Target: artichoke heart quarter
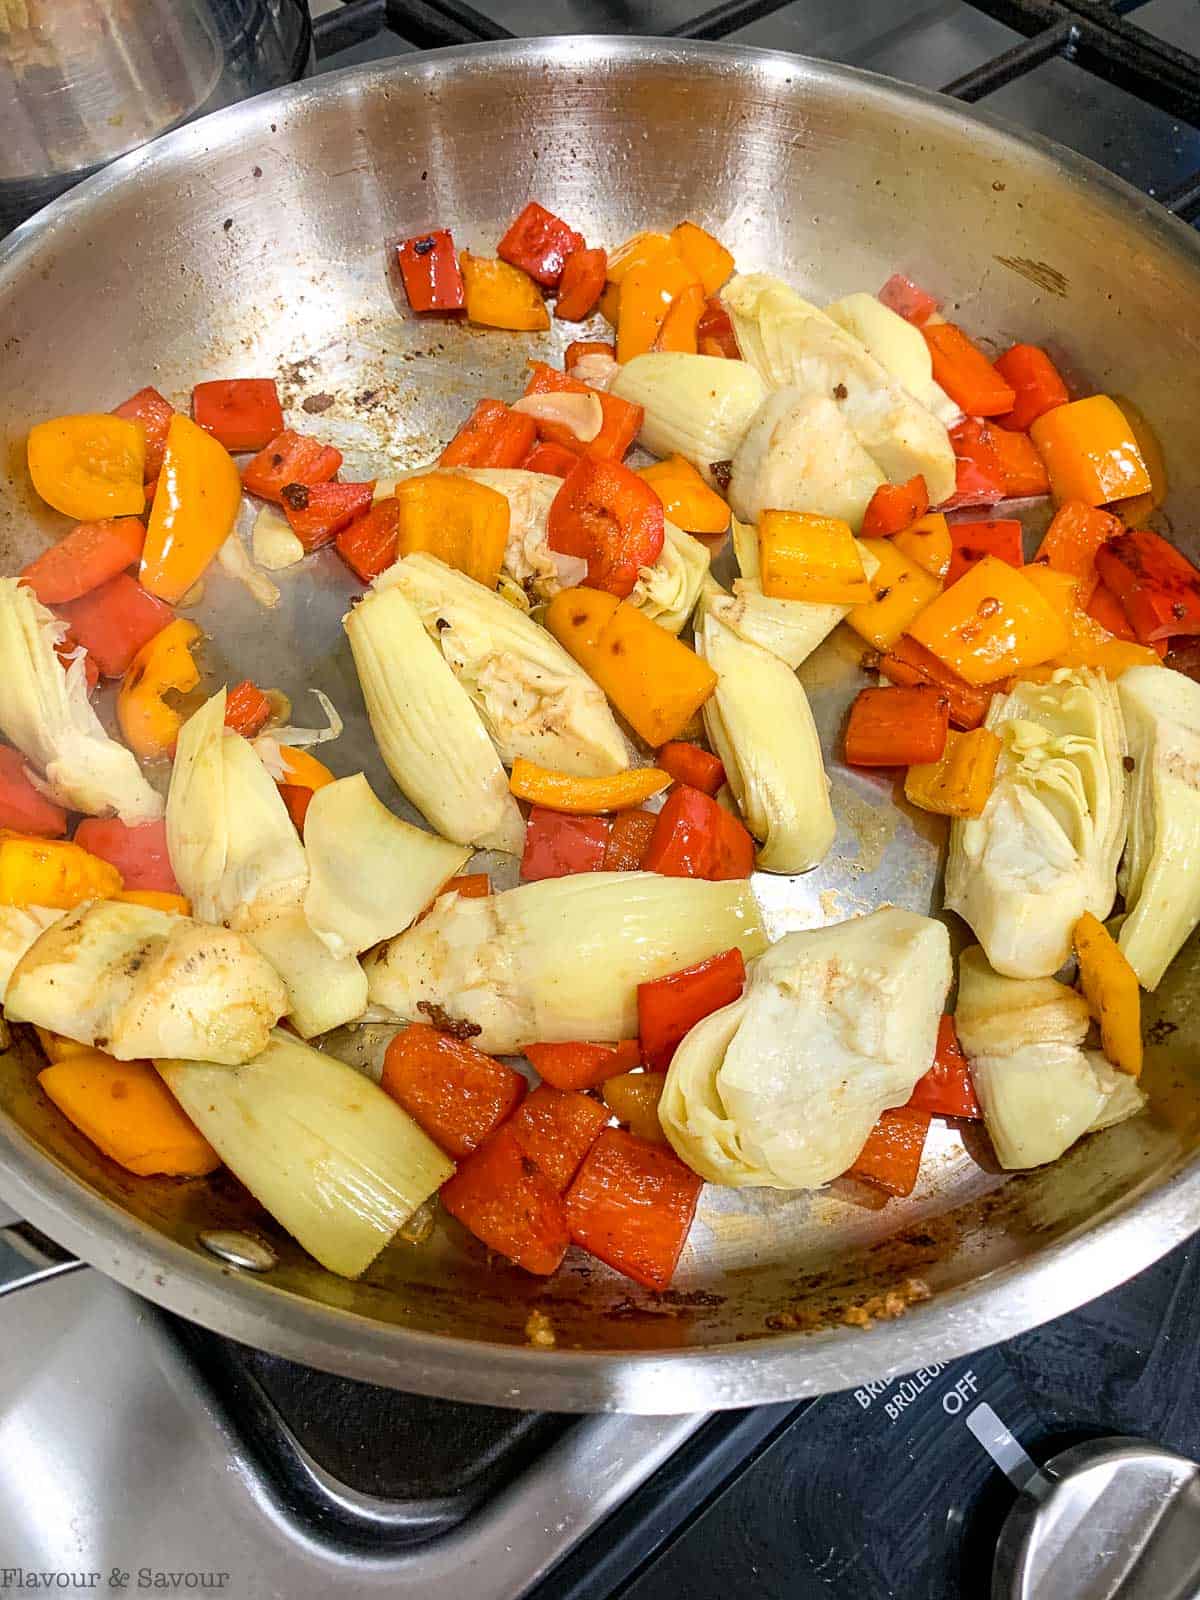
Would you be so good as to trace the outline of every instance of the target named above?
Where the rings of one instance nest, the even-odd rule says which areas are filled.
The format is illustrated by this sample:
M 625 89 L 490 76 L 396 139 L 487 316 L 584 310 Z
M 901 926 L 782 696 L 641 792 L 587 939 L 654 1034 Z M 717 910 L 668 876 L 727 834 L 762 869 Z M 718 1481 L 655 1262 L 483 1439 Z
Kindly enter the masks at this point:
M 1120 1121 L 1142 1109 L 1146 1098 L 1134 1079 L 1114 1069 L 1100 1053 L 1083 1049 L 1090 1022 L 1087 1004 L 1079 994 L 1051 977 L 1016 979 L 999 975 L 989 965 L 984 951 L 977 946 L 964 952 L 959 962 L 959 988 L 955 1020 L 958 1037 L 968 1061 L 987 1129 L 1002 1166 L 1009 1170 L 1026 1169 L 1054 1161 L 1084 1133 Z
M 426 630 L 417 608 L 398 586 L 370 591 L 344 620 L 371 727 L 385 765 L 400 789 L 442 836 L 455 842 L 520 854 L 524 840 L 524 824 L 498 755 L 469 695 Z
M 674 636 L 680 633 L 691 615 L 708 576 L 711 558 L 707 546 L 666 519 L 664 546 L 654 566 L 642 568 L 627 602 Z
M 1200 685 L 1171 669 L 1147 666 L 1129 669 L 1117 680 L 1117 692 L 1124 717 L 1132 765 L 1128 843 L 1119 883 L 1128 909 L 1118 941 L 1144 989 L 1155 989 L 1175 955 L 1200 921 Z
M 414 607 L 429 638 L 464 689 L 506 765 L 521 756 L 549 769 L 583 777 L 606 776 L 628 769 L 630 751 L 601 690 L 549 632 L 491 590 L 428 554 L 414 554 L 399 561 L 379 578 L 375 589 L 383 595 L 398 589 Z
M 729 361 L 723 357 L 669 351 L 642 353 L 620 367 L 609 392 L 644 409 L 638 443 L 661 459 L 677 453 L 689 461 L 712 483 L 712 464 L 730 460 L 767 393 L 766 384 L 748 361 Z
M 696 649 L 718 675 L 717 688 L 703 708 L 704 727 L 715 752 L 720 758 L 748 829 L 762 843 L 757 859 L 760 869 L 793 874 L 814 868 L 831 849 L 836 830 L 818 735 L 805 691 L 790 667 L 776 656 L 740 637 L 715 616 L 706 612 L 696 629 Z
M 126 902 L 92 902 L 57 920 L 29 947 L 14 968 L 4 997 L 8 1020 L 31 1023 L 126 1060 L 169 1055 L 236 1065 L 251 1059 L 265 1047 L 273 1026 L 288 1009 L 288 995 L 276 971 L 247 938 L 231 930 L 206 926 L 193 919 Z
M 939 1022 L 952 974 L 948 933 L 941 923 L 905 910 L 886 908 L 830 927 L 786 935 L 755 964 L 743 998 L 695 1025 L 675 1051 L 659 1107 L 661 1125 L 680 1158 L 709 1181 L 735 1187 L 816 1188 L 850 1167 L 883 1110 L 904 1104 L 933 1059 Z
M 1111 909 L 1116 891 L 1116 871 L 1126 835 L 1125 735 L 1115 689 L 1105 676 L 1086 670 L 1057 670 L 1047 684 L 1019 682 L 1011 693 L 992 697 L 985 725 L 1003 741 L 993 789 L 980 818 L 952 822 L 944 902 L 970 925 L 996 972 L 1015 978 L 1044 977 L 1056 972 L 1070 956 L 1072 928 L 1086 910 L 1103 921 Z

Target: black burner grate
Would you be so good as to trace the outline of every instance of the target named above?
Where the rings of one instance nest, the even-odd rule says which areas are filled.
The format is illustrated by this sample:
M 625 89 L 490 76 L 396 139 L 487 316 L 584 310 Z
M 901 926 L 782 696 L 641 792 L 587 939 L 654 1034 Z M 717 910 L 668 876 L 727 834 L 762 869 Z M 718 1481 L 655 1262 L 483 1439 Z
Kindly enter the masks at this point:
M 942 91 L 971 104 L 1056 58 L 1069 62 L 1200 130 L 1200 57 L 1159 38 L 1127 19 L 1149 0 L 963 0 L 967 4 L 1024 37 L 1023 42 L 995 56 L 944 86 Z M 416 49 L 513 37 L 509 29 L 460 0 L 348 0 L 341 10 L 321 17 L 314 23 L 318 55 L 324 60 L 387 29 Z M 727 0 L 663 32 L 670 37 L 718 40 L 784 9 L 789 0 Z M 1157 198 L 1170 210 L 1188 220 L 1200 219 L 1200 173 L 1198 169 Z

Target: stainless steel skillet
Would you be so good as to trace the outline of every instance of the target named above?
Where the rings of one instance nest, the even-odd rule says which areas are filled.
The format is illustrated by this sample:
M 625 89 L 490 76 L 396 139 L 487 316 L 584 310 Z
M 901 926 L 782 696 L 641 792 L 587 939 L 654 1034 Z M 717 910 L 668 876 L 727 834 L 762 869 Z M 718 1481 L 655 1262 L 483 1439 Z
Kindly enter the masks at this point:
M 22 466 L 28 423 L 65 410 L 104 409 L 148 381 L 181 402 L 197 377 L 279 372 L 292 419 L 343 446 L 351 475 L 427 458 L 481 393 L 516 394 L 527 354 L 558 352 L 564 329 L 536 341 L 407 317 L 388 276 L 386 242 L 440 222 L 463 243 L 488 251 L 511 214 L 534 195 L 601 242 L 687 215 L 715 228 L 745 267 L 781 271 L 818 301 L 879 284 L 896 268 L 934 287 L 968 326 L 994 339 L 1046 342 L 1079 383 L 1132 396 L 1161 432 L 1173 486 L 1165 512 L 1194 554 L 1200 467 L 1191 418 L 1200 334 L 1200 243 L 1159 208 L 1087 162 L 933 96 L 850 70 L 741 48 L 605 39 L 535 40 L 434 53 L 282 90 L 213 116 L 119 162 L 19 230 L 0 251 L 0 419 L 8 474 L 0 483 L 0 569 L 11 571 L 40 546 L 54 519 L 36 509 Z M 358 1285 L 331 1278 L 279 1236 L 228 1178 L 183 1185 L 134 1179 L 102 1161 L 42 1100 L 24 1043 L 0 1057 L 0 1193 L 54 1238 L 146 1296 L 241 1340 L 356 1377 L 430 1393 L 512 1406 L 657 1412 L 739 1405 L 857 1384 L 959 1354 L 1066 1310 L 1138 1270 L 1200 1224 L 1200 1025 L 1196 950 L 1185 951 L 1149 1007 L 1152 1114 L 1088 1139 L 1053 1167 L 1006 1181 L 953 1129 L 938 1130 L 917 1195 L 873 1213 L 838 1196 L 709 1191 L 673 1293 L 658 1299 L 580 1259 L 547 1284 L 489 1262 L 447 1221 L 424 1249 L 394 1246 Z M 840 770 L 832 758 L 859 651 L 835 637 L 803 669 L 830 753 L 840 831 L 833 858 L 808 878 L 758 882 L 774 931 L 853 914 L 887 899 L 925 911 L 937 903 L 940 839 L 930 820 L 903 811 L 877 779 Z M 212 580 L 198 615 L 214 632 L 210 664 L 287 688 L 301 709 L 307 684 L 327 690 L 351 723 L 330 761 L 343 773 L 360 767 L 394 800 L 371 747 L 338 622 L 351 588 L 332 557 L 282 579 L 283 602 L 268 616 L 228 582 Z M 221 1265 L 197 1244 L 201 1229 L 250 1225 L 278 1246 L 280 1265 L 261 1278 Z M 916 1278 L 933 1297 L 865 1330 L 844 1326 L 845 1314 Z M 534 1307 L 551 1315 L 558 1347 L 530 1348 L 524 1329 Z

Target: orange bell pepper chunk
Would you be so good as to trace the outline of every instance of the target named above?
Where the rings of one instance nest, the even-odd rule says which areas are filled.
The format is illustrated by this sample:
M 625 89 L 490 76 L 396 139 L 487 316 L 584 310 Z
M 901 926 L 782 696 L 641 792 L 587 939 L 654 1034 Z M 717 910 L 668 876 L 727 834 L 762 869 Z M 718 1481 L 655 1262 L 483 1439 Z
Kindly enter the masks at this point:
M 641 809 L 630 809 L 617 813 L 613 819 L 605 849 L 601 870 L 609 872 L 642 870 L 657 821 L 657 814 Z
M 486 398 L 479 401 L 467 421 L 441 453 L 438 464 L 442 466 L 491 467 L 516 467 L 521 463 L 536 438 L 537 428 L 533 418 L 513 411 L 502 401 Z
M 629 270 L 621 281 L 617 333 L 617 361 L 623 364 L 638 355 L 653 349 L 674 302 L 691 286 L 699 286 L 700 279 L 673 250 Z
M 949 731 L 942 756 L 937 762 L 910 765 L 905 781 L 905 794 L 910 803 L 928 812 L 952 817 L 973 818 L 981 815 L 991 792 L 1001 747 L 1000 739 L 989 729 L 980 727 L 968 732 Z
M 532 761 L 519 757 L 514 760 L 510 777 L 510 790 L 517 798 L 546 809 L 573 814 L 591 815 L 638 806 L 670 785 L 672 778 L 668 772 L 654 768 L 632 768 L 624 772 L 598 777 L 583 777 L 542 768 Z
M 412 1023 L 393 1038 L 386 1051 L 380 1085 L 447 1154 L 458 1160 L 478 1147 L 518 1106 L 525 1094 L 526 1081 L 518 1071 L 476 1049 L 472 1044 L 423 1023 Z
M 651 263 L 668 255 L 678 254 L 671 238 L 665 234 L 649 231 L 641 231 L 633 235 L 608 255 L 607 272 L 609 283 L 619 288 L 628 274 L 636 268 Z
M 579 1042 L 528 1044 L 523 1052 L 542 1080 L 558 1088 L 581 1090 L 597 1086 L 610 1076 L 633 1069 L 641 1062 L 639 1040 L 629 1039 L 614 1044 Z
M 615 332 L 619 319 L 620 285 L 615 282 L 609 281 L 599 299 L 597 308 L 604 319 Z M 615 343 L 612 351 L 615 359 Z
M 767 509 L 762 514 L 758 527 L 760 574 L 763 595 L 772 598 L 855 605 L 867 602 L 872 595 L 849 524 L 841 519 L 800 512 Z
M 145 441 L 144 474 L 148 481 L 156 478 L 161 468 L 170 421 L 175 409 L 153 386 L 146 386 L 113 409 L 113 415 L 140 423 L 144 432 Z
M 588 1095 L 543 1084 L 525 1099 L 509 1124 L 518 1144 L 528 1159 L 534 1162 L 560 1193 L 568 1187 L 585 1157 L 609 1119 L 609 1108 Z
M 221 1166 L 220 1158 L 176 1102 L 152 1065 L 143 1061 L 118 1061 L 98 1051 L 90 1050 L 73 1055 L 43 1070 L 37 1079 L 50 1100 L 104 1155 L 139 1176 L 201 1177 Z
M 1154 648 L 1113 635 L 1080 606 L 1077 580 L 1072 576 L 1035 563 L 1024 569 L 1024 574 L 1062 619 L 1068 631 L 1068 641 L 1064 649 L 1042 667 L 1033 669 L 1028 675 L 1038 677 L 1057 667 L 1091 667 L 1115 678 L 1131 666 L 1159 664 L 1159 656 Z
M 233 528 L 241 503 L 242 485 L 236 464 L 224 446 L 179 412 L 171 420 L 162 467 L 148 525 L 139 576 L 142 586 L 151 594 L 172 604 L 181 600 L 202 575 Z
M 335 775 L 316 758 L 303 748 L 280 744 L 278 748 L 280 760 L 285 776 L 277 781 L 286 786 L 305 789 L 314 792 L 335 781 Z
M 547 1175 L 527 1156 L 510 1127 L 502 1127 L 466 1158 L 440 1192 L 444 1208 L 489 1247 L 533 1274 L 551 1276 L 561 1263 L 571 1240 L 563 1198 Z
M 480 257 L 463 250 L 459 258 L 465 287 L 467 317 L 469 321 L 481 325 L 518 331 L 543 331 L 550 326 L 549 313 L 538 287 L 526 273 L 504 261 Z
M 1023 572 L 990 555 L 977 563 L 919 614 L 908 630 L 914 638 L 970 684 L 983 685 L 1054 658 L 1066 648 L 1069 629 Z
M 882 484 L 874 493 L 864 515 L 861 531 L 864 537 L 884 538 L 895 535 L 910 527 L 929 511 L 929 497 L 924 477 L 919 474 L 902 484 Z
M 265 726 L 272 714 L 273 706 L 267 695 L 250 680 L 244 680 L 227 691 L 224 725 L 248 739 L 254 738 Z
M 942 513 L 928 512 L 892 538 L 893 547 L 925 572 L 938 579 L 944 579 L 949 568 L 953 546 L 946 517 Z
M 1049 476 L 1039 451 L 1027 434 L 995 426 L 989 430 L 992 448 L 1000 464 L 1005 496 L 1011 499 L 1046 496 L 1050 489 Z
M 946 697 L 950 710 L 950 721 L 956 728 L 967 729 L 978 727 L 985 719 L 993 690 L 980 689 L 968 683 L 910 636 L 902 635 L 877 662 L 880 673 L 894 683 L 909 687 L 923 686 L 936 688 Z
M 683 221 L 673 229 L 670 238 L 675 251 L 701 280 L 703 295 L 709 297 L 715 295 L 728 280 L 734 271 L 734 257 L 716 238 L 693 222 Z
M 1092 1016 L 1099 1026 L 1104 1055 L 1115 1068 L 1137 1079 L 1141 1073 L 1143 1062 L 1139 980 L 1124 953 L 1101 922 L 1092 913 L 1084 913 L 1073 928 L 1073 946 L 1078 960 L 1080 985 Z
M 692 743 L 681 741 L 670 741 L 657 754 L 658 765 L 676 781 L 697 789 L 714 797 L 726 782 L 725 767 L 717 756 Z
M 671 1150 L 638 1138 L 631 1133 L 609 1128 L 603 1131 L 591 1149 L 566 1196 L 566 1210 L 571 1239 L 610 1266 L 648 1288 L 661 1291 L 668 1288 L 688 1234 L 703 1183 Z
M 1034 559 L 1054 571 L 1070 575 L 1075 579 L 1080 604 L 1085 608 L 1099 580 L 1095 565 L 1095 553 L 1107 540 L 1124 532 L 1124 525 L 1118 517 L 1078 500 L 1069 500 L 1058 509 L 1050 524 Z
M 871 767 L 899 767 L 941 762 L 949 736 L 949 705 L 946 697 L 934 688 L 883 687 L 862 689 L 852 704 L 846 728 L 844 746 L 845 759 L 848 765 Z
M 77 525 L 61 540 L 25 567 L 20 576 L 43 604 L 48 606 L 76 600 L 117 576 L 140 559 L 145 538 L 145 528 L 138 518 L 122 517 Z
M 181 713 L 164 699 L 168 689 L 186 693 L 199 683 L 199 673 L 189 649 L 202 637 L 199 626 L 180 617 L 154 636 L 135 656 L 118 691 L 117 713 L 123 739 L 142 761 L 165 758 L 173 752 L 183 721 Z
M 1029 432 L 1046 465 L 1054 498 L 1059 503 L 1077 499 L 1093 507 L 1149 493 L 1153 484 L 1130 424 L 1115 402 L 1107 395 L 1095 395 L 1057 407 L 1034 421 Z
M 890 649 L 927 605 L 935 599 L 941 590 L 941 581 L 910 559 L 899 547 L 899 538 L 869 540 L 864 543 L 879 564 L 868 582 L 869 598 L 851 609 L 844 618 L 848 626 L 881 651 Z
M 1015 403 L 1015 392 L 998 372 L 987 357 L 961 329 L 948 321 L 922 325 L 921 330 L 931 354 L 934 379 L 970 418 L 988 417 L 1010 413 Z
M 11 835 L 0 839 L 0 905 L 39 906 L 51 909 L 70 910 L 89 900 L 111 898 L 122 890 L 123 882 L 120 872 L 112 865 L 70 841 Z
M 698 284 L 690 284 L 673 300 L 652 348 L 658 351 L 670 351 L 695 354 L 698 349 L 698 326 L 706 306 L 703 291 Z
M 482 484 L 448 474 L 435 472 L 397 482 L 394 495 L 399 507 L 396 548 L 398 558 L 420 551 L 427 552 L 491 589 L 497 585 L 509 529 L 510 513 L 506 496 Z
M 1015 344 L 996 359 L 994 365 L 1001 378 L 1013 389 L 1015 396 L 1014 408 L 996 419 L 1003 428 L 1025 433 L 1036 419 L 1057 406 L 1068 403 L 1070 396 L 1065 383 L 1051 359 L 1041 347 L 1025 344 Z
M 667 1143 L 658 1114 L 658 1106 L 666 1083 L 666 1072 L 626 1072 L 606 1079 L 601 1090 L 605 1104 L 625 1127 L 636 1136 L 652 1143 Z
M 695 467 L 681 455 L 674 455 L 640 470 L 639 475 L 654 488 L 662 501 L 665 516 L 678 527 L 690 533 L 723 534 L 729 527 L 730 511 L 725 501 L 709 487 Z
M 911 1194 L 915 1187 L 931 1117 L 928 1111 L 911 1109 L 907 1106 L 884 1111 L 846 1175 L 869 1183 L 894 1196 L 903 1197 Z
M 27 434 L 27 461 L 33 484 L 41 498 L 57 510 L 82 523 L 141 514 L 144 507 L 145 435 L 140 423 L 107 413 L 63 416 L 36 424 Z
M 558 286 L 554 315 L 561 320 L 582 321 L 592 313 L 604 291 L 607 273 L 607 254 L 601 247 L 575 250 L 565 260 Z
M 1137 405 L 1127 396 L 1114 394 L 1113 398 L 1128 422 L 1151 480 L 1151 488 L 1147 493 L 1113 502 L 1110 508 L 1130 527 L 1142 526 L 1149 517 L 1166 499 L 1169 488 L 1165 459 L 1161 443 L 1153 427 Z

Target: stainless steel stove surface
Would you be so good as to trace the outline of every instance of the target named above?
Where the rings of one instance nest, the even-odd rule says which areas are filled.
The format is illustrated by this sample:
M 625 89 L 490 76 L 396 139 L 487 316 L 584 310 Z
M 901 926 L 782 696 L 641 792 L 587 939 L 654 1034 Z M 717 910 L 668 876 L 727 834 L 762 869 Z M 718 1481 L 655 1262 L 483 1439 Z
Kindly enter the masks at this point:
M 6 1296 L 5 1282 L 40 1270 L 9 1255 L 0 1236 L 0 1598 L 75 1589 L 315 1600 L 353 1595 L 438 1596 L 438 1600 L 586 1600 L 676 1593 L 703 1600 L 741 1589 L 763 1599 L 827 1596 L 932 1600 L 987 1594 L 1001 1521 L 1058 1447 L 1100 1434 L 1142 1434 L 1188 1456 L 1200 1454 L 1200 1408 L 1190 1316 L 1200 1285 L 1200 1251 L 1186 1245 L 1104 1300 L 993 1351 L 871 1390 L 708 1418 L 567 1418 L 498 1412 L 384 1392 L 295 1367 L 173 1322 L 89 1270 L 66 1271 L 50 1250 L 41 1269 L 50 1280 Z M 319 70 L 506 34 L 610 32 L 715 38 L 832 58 L 956 94 L 1087 154 L 1195 221 L 1200 214 L 1200 6 L 1190 0 L 840 0 L 729 0 L 705 11 L 701 0 L 437 0 L 312 0 Z M 1035 1587 L 1035 1542 L 1026 1530 L 1006 1548 L 1003 1592 L 1069 1599 L 1064 1586 Z M 1120 1594 L 1200 1594 L 1190 1575 L 1158 1566 L 1155 1584 Z M 1190 1505 L 1190 1464 L 1173 1461 L 1171 1508 Z M 1110 1572 L 1087 1595 L 1117 1595 Z M 17 1242 L 32 1260 L 40 1248 L 33 1235 Z

